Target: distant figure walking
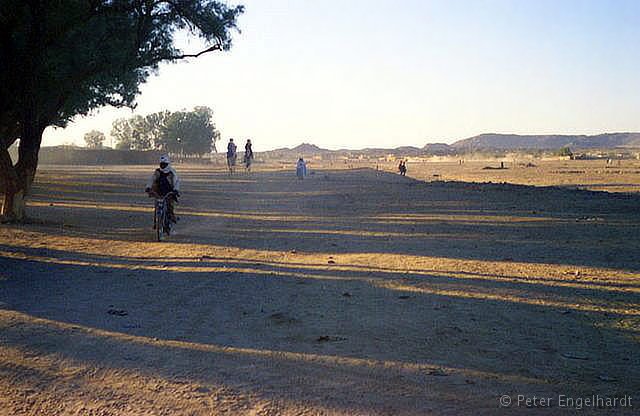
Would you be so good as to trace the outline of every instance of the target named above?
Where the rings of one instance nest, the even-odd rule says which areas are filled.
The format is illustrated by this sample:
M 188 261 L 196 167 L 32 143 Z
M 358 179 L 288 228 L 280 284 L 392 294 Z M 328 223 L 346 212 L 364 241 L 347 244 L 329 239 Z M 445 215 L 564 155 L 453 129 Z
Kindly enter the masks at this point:
M 252 149 L 252 144 L 250 139 L 247 139 L 245 146 L 244 160 L 245 168 L 246 173 L 250 173 L 251 169 L 252 162 L 254 158 L 254 155 Z
M 407 163 L 403 160 L 401 160 L 399 165 L 398 168 L 399 172 L 401 176 L 406 176 L 407 169 L 406 164 Z
M 229 141 L 227 148 L 227 163 L 230 175 L 233 175 L 236 163 L 237 155 L 236 146 L 234 142 L 233 143 L 233 138 L 230 138 Z
M 302 157 L 300 157 L 297 163 L 296 168 L 296 174 L 299 180 L 303 180 L 305 175 L 306 177 L 307 171 L 306 164 Z

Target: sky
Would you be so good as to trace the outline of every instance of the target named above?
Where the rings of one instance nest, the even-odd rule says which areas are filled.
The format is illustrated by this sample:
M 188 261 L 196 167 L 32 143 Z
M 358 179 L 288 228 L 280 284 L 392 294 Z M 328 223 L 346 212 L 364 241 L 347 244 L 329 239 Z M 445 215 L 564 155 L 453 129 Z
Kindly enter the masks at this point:
M 164 110 L 174 111 L 204 105 L 213 108 L 216 126 L 221 132 L 224 145 L 231 136 L 242 143 L 250 137 L 256 151 L 295 146 L 305 141 L 328 149 L 376 147 L 419 146 L 436 142 L 448 143 L 483 133 L 548 134 L 596 134 L 606 132 L 640 131 L 640 1 L 636 0 L 363 0 L 247 0 L 235 2 L 246 5 L 231 51 L 209 54 L 180 63 L 161 65 L 159 72 L 142 85 L 136 110 L 105 108 L 76 119 L 66 129 L 46 129 L 43 145 L 84 144 L 83 134 L 95 128 L 109 135 L 114 119 Z M 199 51 L 200 42 L 180 35 L 179 43 L 185 51 Z

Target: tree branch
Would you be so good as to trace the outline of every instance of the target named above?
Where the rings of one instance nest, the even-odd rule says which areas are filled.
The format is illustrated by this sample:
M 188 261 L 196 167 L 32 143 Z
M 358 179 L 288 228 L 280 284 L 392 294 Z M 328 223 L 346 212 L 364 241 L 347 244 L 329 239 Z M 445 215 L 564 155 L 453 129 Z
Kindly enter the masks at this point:
M 176 60 L 188 58 L 192 57 L 196 58 L 204 54 L 218 50 L 222 50 L 222 46 L 220 42 L 219 42 L 214 45 L 210 47 L 195 54 L 187 54 L 179 55 L 168 57 L 163 57 L 162 60 Z

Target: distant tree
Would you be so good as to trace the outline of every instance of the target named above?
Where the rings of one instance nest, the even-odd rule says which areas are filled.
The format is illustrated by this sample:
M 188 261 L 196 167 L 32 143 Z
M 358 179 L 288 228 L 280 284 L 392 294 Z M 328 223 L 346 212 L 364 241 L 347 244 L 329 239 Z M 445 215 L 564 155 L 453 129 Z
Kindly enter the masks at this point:
M 197 107 L 191 112 L 182 111 L 170 113 L 166 119 L 161 141 L 162 149 L 172 153 L 194 154 L 201 155 L 210 152 L 214 139 L 218 136 L 212 119 L 213 111 L 208 107 Z
M 113 121 L 111 134 L 117 141 L 116 147 L 120 149 L 147 150 L 161 150 L 174 153 L 201 154 L 210 152 L 212 145 L 220 136 L 213 123 L 213 111 L 208 107 L 195 107 L 193 111 L 180 111 L 176 112 L 162 111 L 144 116 L 136 115 L 128 119 L 121 118 Z
M 211 108 L 204 106 L 199 106 L 194 108 L 193 112 L 191 113 L 192 125 L 191 135 L 190 138 L 191 142 L 187 148 L 192 153 L 201 155 L 210 152 L 212 145 L 220 136 L 215 126 L 213 119 L 213 111 Z
M 144 128 L 146 140 L 151 149 L 161 150 L 161 146 L 163 134 L 167 120 L 171 113 L 168 111 L 161 111 L 144 116 Z
M 106 139 L 105 134 L 101 132 L 96 130 L 92 130 L 84 135 L 84 139 L 87 147 L 89 148 L 96 149 L 102 148 L 104 143 Z
M 128 150 L 132 148 L 132 129 L 128 120 L 124 118 L 120 118 L 115 120 L 112 124 L 111 136 L 116 140 L 116 149 L 123 150 Z
M 569 147 L 562 147 L 557 153 L 558 156 L 562 156 L 564 157 L 569 156 L 569 157 L 573 156 L 573 154 L 570 149 Z
M 152 144 L 149 137 L 145 120 L 144 116 L 136 115 L 128 120 L 131 129 L 132 139 L 132 149 L 137 150 L 148 150 L 152 148 Z
M 221 140 L 221 134 L 219 130 L 215 130 L 214 133 L 212 140 L 210 152 L 217 153 L 217 149 L 216 144 L 217 143 Z
M 112 128 L 111 135 L 117 140 L 116 148 L 124 150 L 148 150 L 152 148 L 147 132 L 145 118 L 139 115 L 137 115 L 127 119 L 122 118 L 115 120 L 112 124 Z
M 24 216 L 25 200 L 35 176 L 43 131 L 49 126 L 64 126 L 75 116 L 105 105 L 120 107 L 133 105 L 141 83 L 157 70 L 161 62 L 179 60 L 218 50 L 228 50 L 231 46 L 231 32 L 236 26 L 236 18 L 244 11 L 242 6 L 229 7 L 221 1 L 211 0 L 55 0 L 0 0 L 0 183 L 4 189 L 3 216 L 21 220 Z M 175 33 L 184 30 L 203 39 L 209 46 L 196 54 L 183 54 L 175 44 Z M 18 161 L 14 165 L 8 152 L 9 146 L 20 138 Z

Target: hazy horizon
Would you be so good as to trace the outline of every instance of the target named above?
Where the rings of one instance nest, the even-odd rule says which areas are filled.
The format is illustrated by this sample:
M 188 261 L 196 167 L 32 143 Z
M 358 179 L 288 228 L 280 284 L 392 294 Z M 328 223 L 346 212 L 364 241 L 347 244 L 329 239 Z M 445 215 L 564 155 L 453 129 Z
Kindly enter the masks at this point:
M 485 135 L 526 136 L 592 136 L 612 134 L 640 134 L 640 131 L 636 132 L 619 132 L 605 132 L 593 134 L 572 134 L 556 133 L 534 134 L 525 134 L 487 132 L 472 136 L 453 140 L 448 142 L 442 141 L 431 141 L 416 145 L 410 144 L 405 145 L 375 146 L 367 145 L 363 147 L 326 147 L 310 141 L 304 141 L 291 145 L 276 147 L 264 148 L 259 151 L 270 151 L 284 149 L 292 149 L 302 145 L 314 145 L 324 150 L 335 151 L 346 150 L 344 151 L 371 149 L 393 149 L 403 147 L 408 147 L 423 148 L 427 145 L 432 144 L 444 144 L 451 145 L 457 141 Z M 225 153 L 228 139 L 222 139 L 217 145 L 218 153 Z M 63 142 L 58 144 L 44 144 L 43 147 L 63 145 L 69 145 L 81 147 L 85 147 L 85 143 L 67 143 Z M 243 138 L 234 138 L 234 141 L 239 144 L 240 149 L 244 144 Z M 112 147 L 108 138 L 105 144 L 106 148 Z
M 209 54 L 183 63 L 162 65 L 158 74 L 142 86 L 135 113 L 128 109 L 103 108 L 90 117 L 80 118 L 65 129 L 46 130 L 43 147 L 70 142 L 82 146 L 84 133 L 96 128 L 108 135 L 115 118 L 204 105 L 211 107 L 224 144 L 230 136 L 240 141 L 251 137 L 256 151 L 296 146 L 304 142 L 328 149 L 389 148 L 451 142 L 485 133 L 520 134 L 595 134 L 640 131 L 640 77 L 637 70 L 640 66 L 640 28 L 635 24 L 640 16 L 640 1 L 510 1 L 506 0 L 410 1 L 400 7 L 389 1 L 314 2 L 309 0 L 247 0 L 245 14 L 238 19 L 242 33 L 235 36 L 234 46 L 230 52 Z M 184 39 L 184 50 L 199 51 L 200 43 Z

